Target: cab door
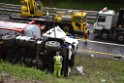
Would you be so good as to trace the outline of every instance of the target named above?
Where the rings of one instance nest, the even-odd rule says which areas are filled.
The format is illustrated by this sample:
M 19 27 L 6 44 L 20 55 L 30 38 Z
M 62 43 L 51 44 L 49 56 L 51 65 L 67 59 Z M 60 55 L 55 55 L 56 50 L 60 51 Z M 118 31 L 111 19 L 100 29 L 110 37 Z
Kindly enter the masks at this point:
M 106 16 L 100 15 L 98 15 L 98 17 L 94 25 L 95 27 L 95 29 L 97 29 L 101 30 L 105 28 L 106 24 Z

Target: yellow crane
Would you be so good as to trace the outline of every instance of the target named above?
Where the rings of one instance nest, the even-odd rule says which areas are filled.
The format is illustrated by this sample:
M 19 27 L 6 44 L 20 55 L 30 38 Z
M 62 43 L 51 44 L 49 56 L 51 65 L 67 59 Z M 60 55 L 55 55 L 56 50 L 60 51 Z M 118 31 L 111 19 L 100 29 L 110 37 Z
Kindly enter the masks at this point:
M 23 5 L 21 8 L 21 12 L 22 16 L 27 17 L 41 16 L 43 15 L 42 5 L 41 1 L 37 1 L 37 2 L 34 0 L 21 0 L 21 2 Z
M 60 13 L 60 12 L 56 10 L 56 12 L 54 16 L 50 16 L 48 13 L 49 13 L 49 11 L 45 14 L 47 14 L 46 17 L 42 14 L 44 13 L 43 10 L 42 2 L 39 0 L 21 0 L 22 4 L 23 4 L 21 8 L 21 15 L 24 17 L 39 17 L 37 18 L 41 17 L 40 18 L 44 17 L 43 19 L 45 20 L 37 20 L 39 21 L 43 24 L 47 22 L 49 24 L 51 24 L 46 26 L 51 26 L 52 23 L 53 25 L 53 21 L 55 25 L 59 25 L 64 31 L 72 33 L 73 32 L 77 32 L 75 33 L 81 32 L 83 31 L 85 26 L 84 27 L 84 23 L 86 25 L 87 22 L 86 21 L 87 12 L 83 11 L 81 11 L 67 10 L 69 11 L 63 10 L 64 13 Z M 36 18 L 35 20 L 37 21 Z M 50 18 L 52 17 L 52 19 Z

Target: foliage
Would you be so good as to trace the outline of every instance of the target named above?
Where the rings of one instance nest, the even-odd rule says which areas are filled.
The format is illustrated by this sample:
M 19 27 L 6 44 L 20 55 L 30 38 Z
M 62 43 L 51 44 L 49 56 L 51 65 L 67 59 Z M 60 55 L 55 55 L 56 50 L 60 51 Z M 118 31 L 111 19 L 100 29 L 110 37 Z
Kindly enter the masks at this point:
M 71 73 L 69 77 L 67 78 L 62 77 L 60 78 L 55 77 L 51 74 L 47 74 L 44 72 L 38 70 L 34 68 L 28 68 L 23 65 L 23 66 L 18 65 L 14 65 L 1 61 L 0 64 L 0 73 L 3 72 L 10 73 L 10 74 L 20 78 L 20 79 L 24 79 L 22 78 L 33 80 L 31 79 L 40 80 L 44 83 L 103 83 L 100 81 L 104 80 L 105 82 L 106 83 L 124 83 L 124 62 L 119 60 L 104 59 L 96 57 L 93 58 L 84 54 L 83 55 L 77 54 L 75 58 L 76 58 L 75 63 L 76 61 L 74 68 L 73 68 Z M 79 74 L 76 69 L 77 66 L 83 66 L 84 71 L 84 75 Z
M 113 3 L 99 2 L 89 2 L 81 3 L 83 2 L 71 1 L 65 2 L 59 1 L 61 2 L 54 2 L 54 6 L 61 8 L 75 9 L 89 10 L 100 10 L 105 7 L 108 7 L 108 9 L 112 9 L 113 11 L 113 9 L 117 11 L 118 9 L 119 11 L 119 9 L 124 7 L 123 3 L 115 3 L 117 4 Z M 44 5 L 45 5 L 45 4 L 44 3 Z
M 44 0 L 42 1 L 44 6 L 53 7 L 63 8 L 76 9 L 91 10 L 100 10 L 105 7 L 108 7 L 108 9 L 120 10 L 118 9 L 123 8 L 124 8 L 124 6 L 122 2 L 124 2 L 124 0 L 60 0 L 62 1 L 56 0 Z M 1 3 L 17 4 L 21 4 L 20 0 L 10 0 L 12 1 L 8 0 L 0 0 Z M 118 2 L 121 1 L 121 3 Z

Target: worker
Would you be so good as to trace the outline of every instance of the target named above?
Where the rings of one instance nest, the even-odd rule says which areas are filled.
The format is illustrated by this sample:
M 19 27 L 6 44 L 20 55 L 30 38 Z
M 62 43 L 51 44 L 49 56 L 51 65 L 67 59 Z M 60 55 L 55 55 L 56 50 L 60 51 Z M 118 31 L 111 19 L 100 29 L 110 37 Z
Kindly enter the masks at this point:
M 83 38 L 84 40 L 84 44 L 87 45 L 88 39 L 89 34 L 88 25 L 87 26 L 85 22 L 84 27 L 84 34 Z
M 46 11 L 46 16 L 49 16 L 49 11 Z
M 33 19 L 30 23 L 29 21 L 29 24 L 36 24 L 36 23 Z
M 62 63 L 63 59 L 59 52 L 56 52 L 56 54 L 53 58 L 54 62 L 54 75 L 56 76 L 57 74 L 57 77 L 60 77 L 61 75 Z

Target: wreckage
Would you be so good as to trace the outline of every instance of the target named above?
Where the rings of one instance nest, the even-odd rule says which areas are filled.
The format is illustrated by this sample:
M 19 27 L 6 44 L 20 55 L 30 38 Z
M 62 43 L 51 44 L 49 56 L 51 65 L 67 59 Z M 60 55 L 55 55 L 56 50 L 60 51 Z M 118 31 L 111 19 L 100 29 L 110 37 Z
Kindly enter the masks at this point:
M 78 42 L 77 40 L 66 35 L 66 33 L 58 26 L 55 27 L 49 30 L 42 34 L 41 27 L 35 24 L 28 23 L 30 24 L 22 23 L 10 22 L 4 21 L 0 21 L 0 43 L 0 57 L 4 58 L 5 59 L 14 64 L 15 63 L 22 63 L 30 67 L 34 66 L 39 69 L 41 70 L 45 70 L 52 73 L 53 71 L 53 56 L 55 56 L 56 51 L 59 51 L 63 58 L 63 62 L 62 63 L 63 65 L 61 74 L 65 75 L 63 76 L 68 76 L 71 68 L 72 68 L 74 64 L 74 60 L 75 54 L 78 48 Z

